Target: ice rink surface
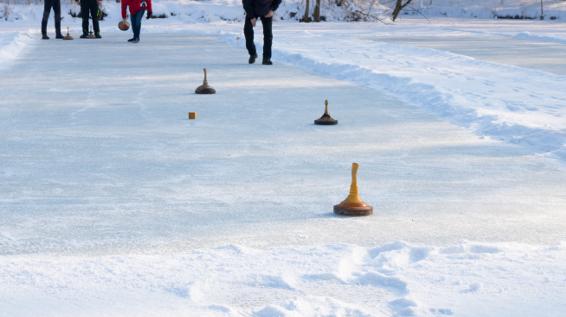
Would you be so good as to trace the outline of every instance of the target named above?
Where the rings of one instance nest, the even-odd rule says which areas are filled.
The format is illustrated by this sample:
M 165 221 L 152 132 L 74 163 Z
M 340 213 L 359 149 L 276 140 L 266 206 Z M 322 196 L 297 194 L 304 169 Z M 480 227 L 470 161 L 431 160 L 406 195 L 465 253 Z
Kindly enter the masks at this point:
M 314 242 L 336 241 L 333 233 L 342 233 L 341 242 L 376 243 L 393 240 L 454 242 L 463 239 L 490 241 L 558 242 L 563 236 L 561 211 L 566 205 L 564 167 L 553 160 L 527 154 L 521 148 L 479 137 L 376 91 L 344 82 L 314 76 L 289 66 L 245 65 L 246 53 L 206 36 L 151 34 L 135 49 L 113 34 L 100 41 L 41 42 L 4 75 L 2 106 L 2 237 L 2 254 L 143 247 L 156 244 L 175 245 L 202 239 L 224 241 L 228 236 L 243 242 L 289 243 L 306 234 Z M 349 170 L 352 160 L 361 163 L 360 179 L 362 196 L 376 207 L 376 216 L 346 222 L 331 216 L 332 205 L 344 198 L 349 184 Z M 322 114 L 324 97 L 330 99 L 330 110 L 341 123 L 334 127 L 316 127 L 311 122 Z M 202 80 L 202 66 L 209 69 L 210 82 L 219 92 L 213 96 L 199 96 L 192 93 Z M 198 111 L 199 117 L 194 123 L 187 120 L 187 111 Z
M 240 26 L 224 25 L 222 36 L 215 35 L 210 26 L 172 27 L 172 33 L 156 24 L 135 47 L 124 42 L 129 34 L 106 31 L 102 40 L 42 41 L 32 39 L 12 63 L 0 71 L 0 278 L 0 316 L 176 316 L 446 316 L 501 316 L 512 311 L 514 316 L 531 316 L 543 304 L 545 316 L 561 316 L 566 310 L 560 298 L 566 296 L 564 279 L 566 200 L 566 166 L 558 157 L 537 152 L 535 148 L 490 137 L 381 88 L 372 76 L 356 78 L 337 72 L 326 73 L 308 59 L 322 55 L 322 64 L 344 57 L 344 51 L 312 55 L 316 48 L 305 46 L 304 54 L 297 58 L 297 47 L 325 32 L 302 34 L 283 24 L 273 67 L 246 64 L 247 55 L 230 33 Z M 352 161 L 361 163 L 359 182 L 362 199 L 374 206 L 375 216 L 356 219 L 334 217 L 331 207 L 346 197 Z M 331 114 L 340 122 L 336 127 L 318 127 L 312 122 L 322 114 L 324 99 L 329 98 Z M 202 82 L 202 67 L 209 68 L 209 82 L 219 93 L 203 97 L 192 93 Z M 416 36 L 408 44 L 445 50 L 445 40 L 430 41 Z M 468 49 L 465 36 L 450 53 L 482 58 Z M 509 61 L 519 71 L 547 71 L 546 66 Z M 198 111 L 197 121 L 187 121 L 187 111 Z M 561 109 L 552 129 L 560 132 Z M 397 41 L 395 35 L 382 36 L 386 44 Z M 565 75 L 561 68 L 553 68 L 554 76 Z M 486 62 L 500 62 L 494 53 Z M 361 45 L 351 48 L 357 58 Z

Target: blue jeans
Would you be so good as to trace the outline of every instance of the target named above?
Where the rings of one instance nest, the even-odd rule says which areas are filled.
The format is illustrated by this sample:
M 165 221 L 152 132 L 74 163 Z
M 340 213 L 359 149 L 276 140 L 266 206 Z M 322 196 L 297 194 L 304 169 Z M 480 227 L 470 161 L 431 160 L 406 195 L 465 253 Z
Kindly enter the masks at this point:
M 135 39 L 139 39 L 141 27 L 141 22 L 143 19 L 144 14 L 146 10 L 145 9 L 141 9 L 135 14 L 130 16 L 133 34 Z

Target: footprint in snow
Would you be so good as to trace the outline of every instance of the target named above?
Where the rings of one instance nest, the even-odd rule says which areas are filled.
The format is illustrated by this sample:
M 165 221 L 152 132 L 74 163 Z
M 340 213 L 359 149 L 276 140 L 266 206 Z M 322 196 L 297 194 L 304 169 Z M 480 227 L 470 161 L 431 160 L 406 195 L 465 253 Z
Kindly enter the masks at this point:
M 172 286 L 165 289 L 165 291 L 171 294 L 181 298 L 186 299 L 193 301 L 201 301 L 204 297 L 202 289 L 199 285 L 201 283 L 194 283 L 188 286 Z
M 481 286 L 480 284 L 476 283 L 472 283 L 465 289 L 461 290 L 461 293 L 475 293 L 480 290 Z
M 453 315 L 453 311 L 451 309 L 445 308 L 431 308 L 430 311 L 433 314 L 439 316 L 448 316 Z
M 336 274 L 330 273 L 317 273 L 315 274 L 306 274 L 302 275 L 302 279 L 308 282 L 327 281 L 332 281 L 340 283 L 343 283 L 343 279 L 342 281 Z
M 188 298 L 189 296 L 189 289 L 184 287 L 170 287 L 164 290 L 168 291 L 167 292 L 172 294 L 178 297 L 183 298 Z
M 500 251 L 498 248 L 490 246 L 480 245 L 472 245 L 469 247 L 469 251 L 472 253 L 490 253 L 494 254 L 495 253 L 499 253 Z
M 375 272 L 369 272 L 360 275 L 355 278 L 354 282 L 361 285 L 367 285 L 376 287 L 386 289 L 400 295 L 408 294 L 407 283 L 398 278 L 388 276 Z
M 410 316 L 415 316 L 415 314 L 412 308 L 417 306 L 415 302 L 411 300 L 404 298 L 400 298 L 389 302 L 389 306 L 390 308 L 393 312 L 395 317 Z
M 293 285 L 297 282 L 295 280 L 292 276 L 282 275 L 261 275 L 256 278 L 257 283 L 262 286 L 271 288 L 284 289 L 293 291 L 297 288 Z
M 282 317 L 286 316 L 286 312 L 281 309 L 276 307 L 270 306 L 266 306 L 268 307 L 265 307 L 260 310 L 254 312 L 252 316 L 255 317 Z

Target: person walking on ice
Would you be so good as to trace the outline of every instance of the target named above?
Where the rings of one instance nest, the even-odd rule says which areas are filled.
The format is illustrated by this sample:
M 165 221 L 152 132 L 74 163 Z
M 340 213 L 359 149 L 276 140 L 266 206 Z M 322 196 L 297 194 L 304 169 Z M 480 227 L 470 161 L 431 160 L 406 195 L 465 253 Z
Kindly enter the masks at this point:
M 141 22 L 143 18 L 145 12 L 147 11 L 147 20 L 152 16 L 152 4 L 151 0 L 121 0 L 121 6 L 122 16 L 123 20 L 126 20 L 127 16 L 126 8 L 129 7 L 131 26 L 133 33 L 133 37 L 127 41 L 133 43 L 138 43 L 140 39 Z
M 80 0 L 81 13 L 82 21 L 82 34 L 79 38 L 89 38 L 89 12 L 92 19 L 93 29 L 95 38 L 99 39 L 101 38 L 100 34 L 99 21 L 99 14 L 100 16 L 99 8 L 97 0 Z
M 246 14 L 244 29 L 244 33 L 246 41 L 246 47 L 250 56 L 248 61 L 250 65 L 254 63 L 257 57 L 257 53 L 254 41 L 254 28 L 259 17 L 262 23 L 264 40 L 262 65 L 272 65 L 271 58 L 271 52 L 273 36 L 272 31 L 272 22 L 274 13 L 280 5 L 282 0 L 241 0 Z
M 51 39 L 47 35 L 47 26 L 51 8 L 53 8 L 54 14 L 55 23 L 56 39 L 63 39 L 63 35 L 61 33 L 61 0 L 44 0 L 44 9 L 43 13 L 41 29 L 42 35 L 42 39 L 47 40 Z

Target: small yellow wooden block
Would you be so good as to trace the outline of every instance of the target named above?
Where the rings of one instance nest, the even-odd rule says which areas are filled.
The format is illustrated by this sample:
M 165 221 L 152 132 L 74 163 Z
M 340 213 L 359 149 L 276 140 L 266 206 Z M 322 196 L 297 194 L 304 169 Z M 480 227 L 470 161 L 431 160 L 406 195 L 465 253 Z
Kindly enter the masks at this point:
M 188 112 L 188 116 L 189 120 L 195 120 L 197 116 L 197 113 L 195 112 Z

